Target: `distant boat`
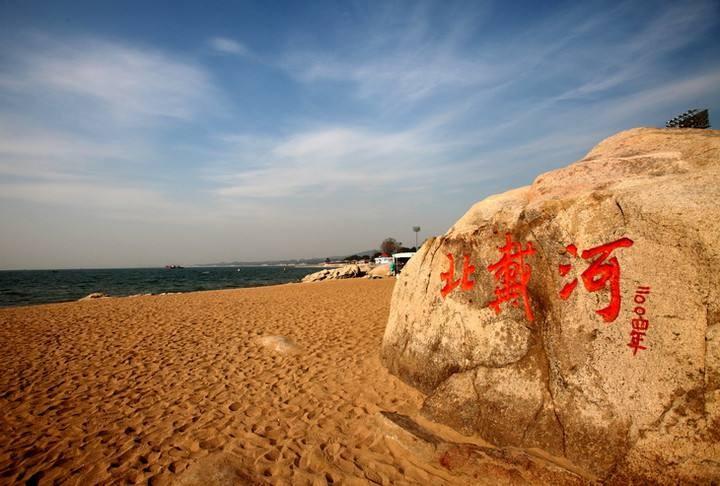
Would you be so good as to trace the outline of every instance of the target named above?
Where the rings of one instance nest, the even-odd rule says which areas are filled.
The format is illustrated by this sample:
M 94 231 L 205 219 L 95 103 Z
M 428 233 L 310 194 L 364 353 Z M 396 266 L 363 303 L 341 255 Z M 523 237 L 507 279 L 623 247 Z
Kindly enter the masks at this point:
M 181 269 L 185 268 L 179 265 L 175 265 L 173 264 L 171 265 L 165 265 L 165 269 L 170 270 L 177 269 Z

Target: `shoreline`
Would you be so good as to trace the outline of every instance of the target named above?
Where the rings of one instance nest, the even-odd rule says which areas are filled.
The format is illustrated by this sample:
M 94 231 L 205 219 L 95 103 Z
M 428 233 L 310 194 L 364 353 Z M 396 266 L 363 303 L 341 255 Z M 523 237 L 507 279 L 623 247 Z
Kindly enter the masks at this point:
M 200 268 L 169 270 L 161 268 L 138 269 L 44 271 L 14 271 L 0 273 L 0 308 L 72 302 L 97 294 L 113 297 L 128 297 L 148 294 L 157 295 L 171 293 L 243 288 L 272 285 L 301 281 L 303 277 L 320 269 L 309 267 L 305 268 L 261 267 L 228 267 L 224 268 Z
M 33 304 L 9 305 L 0 305 L 0 311 L 7 309 L 16 309 L 31 308 L 43 306 L 65 305 L 75 303 L 85 302 L 106 301 L 112 299 L 137 299 L 155 297 L 163 297 L 181 295 L 245 290 L 298 285 L 309 285 L 321 283 L 321 282 L 311 282 L 293 281 L 295 282 L 272 283 L 261 285 L 253 285 L 245 287 L 230 287 L 219 289 L 196 290 L 172 292 L 152 293 L 143 293 L 127 295 L 103 295 L 102 297 L 92 298 L 83 297 L 79 299 L 58 301 Z M 322 282 L 331 282 L 353 280 L 368 280 L 362 277 L 357 278 L 328 280 Z M 394 279 L 394 277 L 385 277 L 384 280 L 390 279 Z
M 101 297 L 91 298 L 83 297 L 79 299 L 58 301 L 33 304 L 9 305 L 0 306 L 0 311 L 6 309 L 10 309 L 31 308 L 41 306 L 63 305 L 75 303 L 87 302 L 106 301 L 112 299 L 134 299 L 156 297 L 163 297 L 177 295 L 231 291 L 279 286 L 294 285 L 302 282 L 285 282 L 283 283 L 272 283 L 264 285 L 256 285 L 244 287 L 231 287 L 219 289 L 195 290 L 173 292 L 151 293 L 143 293 L 127 295 L 104 295 Z

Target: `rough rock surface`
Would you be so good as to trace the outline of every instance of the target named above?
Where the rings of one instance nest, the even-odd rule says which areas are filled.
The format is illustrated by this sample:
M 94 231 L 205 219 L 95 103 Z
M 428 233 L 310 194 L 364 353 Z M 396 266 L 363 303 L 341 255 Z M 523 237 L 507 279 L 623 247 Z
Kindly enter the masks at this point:
M 379 265 L 371 269 L 368 273 L 371 277 L 379 277 L 381 278 L 390 276 L 390 264 L 385 264 L 383 265 Z
M 377 416 L 376 430 L 383 435 L 385 440 L 395 442 L 391 450 L 398 448 L 406 452 L 399 454 L 411 462 L 428 463 L 438 461 L 448 472 L 448 479 L 461 480 L 467 484 L 510 485 L 548 484 L 577 485 L 591 484 L 594 477 L 580 475 L 565 464 L 554 462 L 538 454 L 509 447 L 505 448 L 492 447 L 486 443 L 476 443 L 463 440 L 457 441 L 447 436 L 447 432 L 433 425 L 432 429 L 416 421 L 412 417 L 394 412 L 381 411 Z M 432 484 L 433 480 L 428 480 L 426 484 Z M 447 478 L 432 478 L 438 480 Z
M 333 269 L 324 269 L 318 272 L 313 273 L 306 276 L 302 279 L 302 282 L 312 282 L 335 279 L 356 278 L 365 276 L 369 268 L 355 264 L 351 264 Z
M 427 417 L 468 434 L 478 434 L 497 445 L 539 448 L 565 458 L 601 479 L 612 481 L 705 482 L 720 479 L 720 171 L 720 131 L 683 129 L 633 129 L 606 139 L 575 164 L 539 176 L 532 185 L 488 198 L 472 207 L 444 236 L 427 241 L 398 277 L 382 350 L 383 361 L 394 374 L 428 394 L 423 409 Z M 500 261 L 507 235 L 525 249 L 530 242 L 535 253 L 526 256 L 528 311 L 522 298 L 499 303 L 498 312 L 490 305 L 504 281 L 487 267 Z M 630 346 L 636 307 L 643 307 L 648 325 L 639 350 Z M 582 253 L 627 237 L 633 245 L 614 248 L 608 255 Z M 619 302 L 618 316 L 597 314 L 613 301 Z M 443 281 L 441 273 L 449 271 L 449 254 L 454 256 L 454 276 Z M 640 286 L 651 288 L 639 305 L 634 300 Z M 619 270 L 617 299 L 612 297 L 613 271 Z M 559 292 L 577 277 L 576 287 L 562 299 Z M 449 280 L 458 284 L 443 297 L 440 291 Z M 507 278 L 518 283 L 518 267 Z M 567 245 L 577 245 L 576 257 Z

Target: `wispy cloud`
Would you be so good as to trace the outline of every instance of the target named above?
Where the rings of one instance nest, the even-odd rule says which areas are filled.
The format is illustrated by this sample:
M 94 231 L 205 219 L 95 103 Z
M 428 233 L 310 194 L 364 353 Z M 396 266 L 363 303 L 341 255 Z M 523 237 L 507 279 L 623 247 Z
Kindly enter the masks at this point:
M 375 97 L 413 102 L 421 100 L 439 92 L 481 85 L 489 85 L 500 80 L 500 73 L 491 66 L 457 57 L 452 53 L 433 50 L 429 52 L 421 49 L 414 52 L 398 52 L 391 55 L 362 60 L 343 60 L 312 53 L 295 53 L 287 62 L 287 68 L 303 82 L 328 81 L 345 81 L 354 83 L 357 87 L 357 95 L 368 100 Z
M 215 194 L 234 199 L 252 198 L 325 197 L 338 193 L 374 193 L 425 188 L 428 197 L 474 183 L 486 187 L 498 187 L 482 183 L 495 179 L 528 183 L 537 173 L 522 170 L 530 166 L 533 171 L 569 163 L 605 136 L 632 124 L 643 113 L 673 112 L 676 103 L 685 103 L 716 91 L 717 72 L 695 72 L 689 77 L 665 73 L 666 53 L 692 45 L 696 34 L 713 26 L 714 6 L 702 1 L 687 7 L 672 7 L 668 11 L 649 16 L 641 28 L 612 30 L 615 23 L 631 13 L 627 4 L 594 16 L 584 8 L 577 7 L 551 22 L 531 24 L 524 32 L 500 44 L 492 39 L 484 48 L 464 45 L 472 34 L 464 23 L 461 32 L 453 32 L 441 43 L 425 22 L 408 33 L 387 32 L 374 35 L 369 48 L 329 51 L 290 50 L 282 66 L 303 83 L 319 86 L 328 81 L 349 82 L 350 93 L 377 108 L 383 119 L 393 119 L 394 113 L 386 114 L 387 106 L 410 105 L 415 111 L 407 124 L 334 125 L 311 131 L 301 130 L 282 137 L 257 139 L 247 134 L 231 138 L 221 159 L 213 164 L 211 181 L 219 185 Z M 662 32 L 673 32 L 673 37 L 656 48 Z
M 215 50 L 221 53 L 242 56 L 248 56 L 252 53 L 245 45 L 235 40 L 225 37 L 214 37 L 209 40 L 209 45 Z
M 41 94 L 49 103 L 60 100 L 66 103 L 73 96 L 77 98 L 74 104 L 82 104 L 82 109 L 98 112 L 118 120 L 136 123 L 160 117 L 189 120 L 202 111 L 218 107 L 214 97 L 219 95 L 205 70 L 200 67 L 157 51 L 104 41 L 96 38 L 79 38 L 58 42 L 47 40 L 35 41 L 32 46 L 15 52 L 10 62 L 5 64 L 0 72 L 0 87 L 20 94 L 33 95 Z
M 3 94 L 12 94 L 12 103 L 8 103 L 0 113 L 0 199 L 103 212 L 104 217 L 142 221 L 151 219 L 168 221 L 209 220 L 211 215 L 174 197 L 158 182 L 165 176 L 153 165 L 167 158 L 167 147 L 157 142 L 163 130 L 192 122 L 220 104 L 221 95 L 205 69 L 196 63 L 155 50 L 93 38 L 52 39 L 33 38 L 21 48 L 11 53 L 0 69 L 0 88 Z
M 345 82 L 351 84 L 359 98 L 383 104 L 391 100 L 393 105 L 419 102 L 435 95 L 478 86 L 490 86 L 501 81 L 505 68 L 490 63 L 487 55 L 477 50 L 468 51 L 462 47 L 470 32 L 472 24 L 468 18 L 455 17 L 451 31 L 443 33 L 443 38 L 439 40 L 424 5 L 418 5 L 408 13 L 401 14 L 409 17 L 408 21 L 398 26 L 382 18 L 369 25 L 361 26 L 347 38 L 338 40 L 340 49 L 313 49 L 300 46 L 294 47 L 281 59 L 281 66 L 297 79 L 305 83 L 328 82 Z M 399 14 L 394 8 L 379 9 L 388 17 Z
M 641 88 L 654 78 L 661 82 L 667 77 L 662 60 L 664 56 L 692 44 L 702 33 L 717 23 L 717 5 L 709 1 L 698 1 L 690 4 L 675 4 L 663 8 L 625 3 L 610 7 L 600 3 L 579 4 L 550 19 L 540 19 L 517 31 L 497 32 L 479 42 L 475 41 L 488 26 L 482 21 L 468 22 L 461 11 L 455 11 L 446 29 L 439 34 L 436 24 L 422 16 L 431 14 L 422 6 L 416 8 L 413 26 L 405 29 L 370 26 L 362 33 L 368 38 L 359 43 L 356 35 L 347 39 L 341 49 L 318 49 L 295 47 L 286 54 L 281 65 L 296 79 L 309 84 L 336 82 L 348 83 L 358 97 L 385 108 L 404 106 L 423 107 L 424 103 L 436 100 L 452 105 L 460 98 L 462 104 L 486 108 L 504 103 L 503 110 L 513 110 L 512 100 L 519 96 L 528 98 L 524 108 L 540 103 L 545 110 L 555 103 L 606 94 L 616 88 Z M 642 24 L 629 23 L 628 18 L 644 17 Z
M 221 196 L 239 198 L 259 198 L 326 197 L 330 194 L 353 192 L 379 193 L 402 188 L 408 191 L 431 178 L 437 182 L 447 168 L 434 163 L 438 157 L 445 157 L 448 148 L 456 142 L 441 142 L 427 137 L 428 133 L 421 129 L 384 133 L 365 129 L 342 127 L 329 127 L 313 131 L 297 133 L 284 138 L 265 139 L 262 144 L 247 136 L 226 138 L 230 142 L 222 159 L 217 162 L 208 179 L 221 186 L 215 192 Z

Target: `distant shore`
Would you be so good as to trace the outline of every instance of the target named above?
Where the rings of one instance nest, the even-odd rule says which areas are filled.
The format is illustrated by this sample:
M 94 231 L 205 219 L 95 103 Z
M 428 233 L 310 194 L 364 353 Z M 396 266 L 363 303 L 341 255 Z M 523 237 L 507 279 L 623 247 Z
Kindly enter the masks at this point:
M 332 263 L 306 264 L 299 263 L 295 264 L 265 263 L 261 264 L 239 264 L 217 265 L 192 265 L 187 268 L 232 268 L 255 267 L 288 267 L 311 268 L 321 268 L 331 266 L 341 266 L 346 263 L 334 262 Z

